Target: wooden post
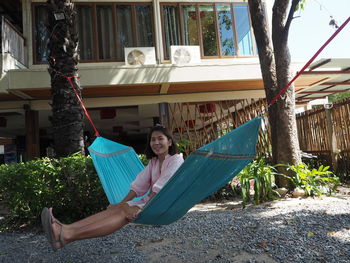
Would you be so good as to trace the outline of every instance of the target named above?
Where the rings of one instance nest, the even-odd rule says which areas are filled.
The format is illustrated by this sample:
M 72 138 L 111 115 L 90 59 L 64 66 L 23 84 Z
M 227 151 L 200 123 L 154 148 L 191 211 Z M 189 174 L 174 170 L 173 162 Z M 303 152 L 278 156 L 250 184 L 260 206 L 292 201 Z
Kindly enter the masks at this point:
M 26 141 L 26 159 L 27 161 L 32 160 L 37 157 L 40 157 L 40 153 L 39 134 L 39 113 L 38 111 L 32 110 L 29 108 L 25 108 L 25 119 Z
M 333 121 L 330 108 L 325 108 L 326 122 L 326 127 L 328 136 L 328 140 L 330 148 L 331 157 L 333 170 L 335 172 L 337 169 L 337 158 L 338 152 L 336 136 L 334 130 L 333 125 Z
M 168 128 L 171 133 L 170 129 L 171 127 L 170 128 L 169 116 L 169 112 L 168 103 L 159 103 L 159 119 L 161 124 Z

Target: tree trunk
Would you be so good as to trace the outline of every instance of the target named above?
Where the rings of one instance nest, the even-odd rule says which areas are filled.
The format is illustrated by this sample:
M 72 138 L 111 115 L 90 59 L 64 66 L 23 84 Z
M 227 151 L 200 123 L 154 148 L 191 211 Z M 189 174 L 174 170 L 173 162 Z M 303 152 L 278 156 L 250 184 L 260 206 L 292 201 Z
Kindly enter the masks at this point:
M 290 73 L 290 56 L 287 42 L 289 27 L 292 18 L 290 15 L 285 23 L 289 0 L 276 0 L 273 9 L 272 35 L 273 43 L 273 49 L 271 43 L 266 16 L 265 6 L 261 0 L 249 0 L 248 2 L 255 36 L 257 44 L 261 69 L 267 101 L 270 102 L 287 85 L 291 78 Z M 271 138 L 273 161 L 276 164 L 297 164 L 301 162 L 295 115 L 295 96 L 294 87 L 292 84 L 287 90 L 275 103 L 270 106 L 268 111 L 271 130 Z M 291 182 L 283 177 L 277 177 L 277 184 L 282 187 L 292 188 Z M 291 6 L 290 14 L 293 15 L 295 7 Z M 280 168 L 278 172 L 286 173 L 285 169 Z M 300 1 L 293 1 L 293 6 Z
M 77 65 L 78 61 L 77 46 L 78 42 L 75 30 L 75 15 L 74 6 L 71 0 L 47 0 L 48 20 L 48 32 L 50 32 L 50 37 L 48 45 L 49 53 L 48 57 L 49 67 L 48 71 L 51 77 L 52 107 L 52 116 L 51 121 L 53 128 L 53 135 L 55 155 L 59 157 L 66 156 L 78 152 L 84 153 L 84 146 L 83 131 L 84 127 L 83 118 L 83 112 L 72 87 L 66 77 L 77 76 Z M 80 97 L 81 95 L 81 88 L 77 78 L 71 78 L 72 82 Z M 54 18 L 61 15 L 60 19 Z

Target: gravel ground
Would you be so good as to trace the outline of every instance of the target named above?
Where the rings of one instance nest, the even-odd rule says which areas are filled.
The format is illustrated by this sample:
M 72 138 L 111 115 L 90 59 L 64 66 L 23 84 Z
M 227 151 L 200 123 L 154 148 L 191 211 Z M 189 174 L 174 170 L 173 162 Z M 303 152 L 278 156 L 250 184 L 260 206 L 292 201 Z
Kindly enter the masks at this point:
M 46 239 L 42 233 L 0 233 L 0 262 L 64 262 L 68 263 L 87 262 L 237 262 L 330 262 L 342 263 L 350 262 L 350 195 L 337 195 L 332 197 L 298 199 L 290 198 L 244 209 L 237 202 L 215 203 L 198 205 L 179 221 L 168 226 L 155 227 L 131 224 L 109 236 L 72 243 L 55 253 L 51 251 Z

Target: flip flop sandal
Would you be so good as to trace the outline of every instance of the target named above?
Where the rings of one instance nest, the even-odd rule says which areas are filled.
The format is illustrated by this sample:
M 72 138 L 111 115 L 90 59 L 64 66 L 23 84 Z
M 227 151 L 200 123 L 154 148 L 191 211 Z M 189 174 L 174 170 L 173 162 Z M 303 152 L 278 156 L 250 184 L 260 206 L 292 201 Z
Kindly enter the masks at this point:
M 57 251 L 57 249 L 55 245 L 57 242 L 54 237 L 54 234 L 52 228 L 52 222 L 50 213 L 49 209 L 45 207 L 42 211 L 41 214 L 41 218 L 42 226 L 48 241 L 54 251 Z
M 50 208 L 49 207 L 49 212 L 51 217 L 51 221 L 52 223 L 56 223 L 60 225 L 61 226 L 63 226 L 63 223 L 62 223 L 57 219 L 53 216 L 52 210 L 54 209 Z

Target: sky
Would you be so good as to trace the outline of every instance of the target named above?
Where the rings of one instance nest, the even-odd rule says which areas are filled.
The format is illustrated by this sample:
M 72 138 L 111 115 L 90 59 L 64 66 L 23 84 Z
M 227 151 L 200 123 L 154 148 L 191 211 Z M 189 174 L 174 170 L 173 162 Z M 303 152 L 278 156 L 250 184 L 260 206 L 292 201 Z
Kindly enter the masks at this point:
M 306 0 L 305 9 L 294 14 L 296 16 L 301 16 L 293 19 L 289 34 L 289 47 L 292 58 L 292 61 L 308 61 L 317 51 L 331 36 L 336 30 L 335 28 L 329 25 L 331 14 L 337 22 L 339 26 L 350 16 L 350 0 Z M 329 44 L 316 59 L 316 61 L 322 58 L 350 58 L 350 21 L 346 26 Z

